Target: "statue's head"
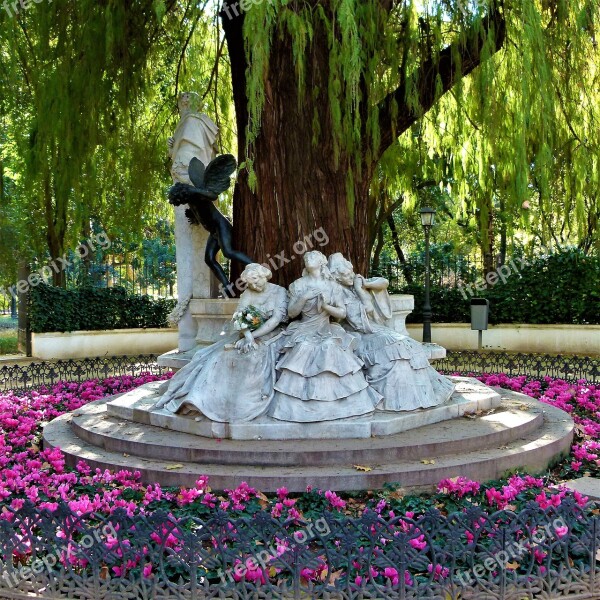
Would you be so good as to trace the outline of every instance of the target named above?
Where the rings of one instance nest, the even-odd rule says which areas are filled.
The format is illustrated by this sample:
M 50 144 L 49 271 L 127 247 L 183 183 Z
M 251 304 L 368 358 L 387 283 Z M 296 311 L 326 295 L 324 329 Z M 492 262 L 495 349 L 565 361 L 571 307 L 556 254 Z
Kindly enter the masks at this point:
M 266 288 L 267 283 L 272 277 L 272 271 L 262 265 L 255 263 L 250 263 L 245 268 L 240 277 L 247 285 L 251 290 L 261 292 Z
M 303 275 L 307 275 L 309 272 L 314 273 L 320 273 L 323 278 L 331 279 L 331 276 L 327 267 L 327 259 L 323 253 L 315 250 L 305 253 L 303 258 L 305 267 L 303 271 Z
M 355 275 L 352 263 L 346 259 L 344 257 L 341 253 L 333 253 L 328 260 L 328 267 L 334 279 L 344 286 L 350 286 L 353 284 Z
M 178 106 L 180 114 L 182 115 L 189 112 L 198 112 L 200 108 L 200 97 L 197 93 L 193 92 L 181 92 L 178 98 Z

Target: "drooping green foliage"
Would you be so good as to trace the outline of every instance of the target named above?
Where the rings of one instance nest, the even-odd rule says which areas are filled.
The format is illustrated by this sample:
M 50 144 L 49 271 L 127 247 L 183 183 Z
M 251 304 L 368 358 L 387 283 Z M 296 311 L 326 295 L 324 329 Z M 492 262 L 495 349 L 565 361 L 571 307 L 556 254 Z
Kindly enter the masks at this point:
M 491 254 L 495 225 L 508 224 L 508 235 L 523 229 L 543 244 L 585 240 L 587 247 L 600 244 L 597 225 L 600 212 L 598 159 L 600 152 L 597 133 L 600 120 L 600 52 L 596 35 L 600 20 L 600 3 L 596 0 L 580 0 L 552 2 L 533 0 L 478 1 L 406 0 L 396 2 L 336 0 L 318 2 L 277 0 L 256 5 L 243 16 L 248 61 L 247 90 L 250 113 L 248 143 L 249 165 L 253 162 L 252 143 L 260 131 L 262 112 L 266 110 L 264 85 L 268 78 L 273 46 L 283 35 L 290 38 L 301 97 L 312 93 L 303 85 L 319 31 L 324 28 L 328 35 L 329 71 L 328 106 L 316 106 L 312 125 L 315 148 L 325 127 L 334 131 L 335 153 L 346 152 L 356 157 L 352 177 L 359 176 L 361 164 L 379 161 L 370 192 L 384 211 L 401 195 L 408 210 L 418 202 L 416 183 L 433 180 L 446 190 L 450 214 L 476 228 L 482 252 Z M 444 49 L 449 50 L 454 66 L 471 60 L 472 40 L 479 34 L 483 40 L 478 67 L 467 77 L 456 76 L 451 92 L 443 95 L 441 75 L 435 80 L 437 102 L 424 109 L 423 67 L 443 70 Z M 403 121 L 398 109 L 422 117 L 398 138 L 392 135 L 388 146 L 382 126 L 382 111 L 392 112 L 391 127 Z M 496 52 L 497 20 L 490 25 L 489 15 L 499 11 L 506 25 L 506 38 L 500 52 Z M 391 103 L 383 101 L 396 91 Z
M 0 10 L 0 105 L 3 130 L 0 142 L 0 162 L 3 166 L 2 212 L 12 211 L 9 223 L 0 218 L 3 241 L 0 263 L 60 256 L 86 236 L 92 221 L 100 225 L 112 239 L 136 238 L 158 218 L 172 216 L 165 194 L 169 181 L 166 140 L 178 121 L 176 94 L 184 90 L 197 91 L 203 99 L 203 108 L 221 127 L 222 142 L 229 148 L 233 137 L 229 97 L 228 65 L 222 54 L 222 43 L 214 29 L 215 15 L 204 11 L 207 3 L 143 0 L 128 2 L 86 0 L 78 1 L 57 0 L 20 9 L 17 15 Z M 5 231 L 19 241 L 10 251 L 4 246 Z M 14 274 L 2 269 L 3 279 L 14 278 Z
M 328 131 L 332 132 L 335 157 L 352 156 L 346 188 L 348 210 L 353 213 L 356 202 L 354 181 L 372 164 L 371 213 L 373 241 L 400 197 L 403 211 L 413 214 L 416 206 L 430 200 L 490 257 L 501 235 L 518 241 L 518 246 L 577 243 L 585 250 L 599 245 L 598 148 L 600 58 L 597 40 L 600 0 L 418 0 L 267 0 L 254 3 L 242 14 L 248 67 L 245 84 L 249 115 L 246 164 L 253 184 L 253 163 L 265 159 L 252 151 L 267 106 L 265 86 L 273 61 L 273 48 L 284 39 L 293 59 L 289 65 L 298 82 L 297 104 L 312 103 L 311 133 L 315 149 Z M 177 91 L 198 91 L 206 111 L 220 127 L 222 151 L 235 151 L 229 59 L 217 18 L 219 0 L 134 0 L 125 3 L 112 0 L 58 0 L 33 4 L 11 16 L 0 8 L 0 276 L 14 282 L 16 262 L 75 247 L 93 221 L 103 227 L 112 239 L 136 235 L 157 217 L 171 215 L 163 193 L 169 183 L 165 144 L 177 121 L 175 98 Z M 313 102 L 319 92 L 307 84 L 322 40 L 326 39 L 327 103 Z M 502 14 L 507 33 L 501 50 L 496 53 L 499 19 L 488 19 L 493 10 Z M 460 71 L 476 54 L 478 66 L 463 78 Z M 442 76 L 449 66 L 457 71 L 447 86 Z M 424 75 L 441 72 L 431 83 Z

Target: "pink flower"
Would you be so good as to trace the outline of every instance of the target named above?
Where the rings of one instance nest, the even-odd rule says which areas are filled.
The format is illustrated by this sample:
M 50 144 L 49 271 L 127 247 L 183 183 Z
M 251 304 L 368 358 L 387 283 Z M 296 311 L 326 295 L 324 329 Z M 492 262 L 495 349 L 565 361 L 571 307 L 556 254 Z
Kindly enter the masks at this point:
M 325 496 L 330 503 L 333 508 L 340 509 L 344 509 L 346 506 L 346 502 L 342 499 L 334 492 L 328 490 L 325 492 Z
M 569 528 L 566 526 L 560 526 L 555 528 L 555 530 L 557 537 L 561 538 L 565 536 L 569 532 Z
M 386 567 L 384 570 L 384 576 L 392 581 L 392 585 L 398 585 L 399 581 L 399 577 L 398 572 L 395 568 L 390 567 Z

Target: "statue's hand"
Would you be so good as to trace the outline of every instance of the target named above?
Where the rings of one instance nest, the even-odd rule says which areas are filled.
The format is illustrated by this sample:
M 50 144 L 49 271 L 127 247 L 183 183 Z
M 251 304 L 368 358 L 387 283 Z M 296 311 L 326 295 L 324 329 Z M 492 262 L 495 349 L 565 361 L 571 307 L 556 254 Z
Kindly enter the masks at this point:
M 306 302 L 312 299 L 321 295 L 322 295 L 321 291 L 315 288 L 311 288 L 306 291 L 302 296 L 303 301 Z
M 364 286 L 365 282 L 363 277 L 360 275 L 356 275 L 354 279 L 353 286 L 356 291 L 360 291 Z
M 236 342 L 235 347 L 239 352 L 244 354 L 252 350 L 256 350 L 258 346 L 257 345 L 253 338 L 249 339 L 245 337 Z

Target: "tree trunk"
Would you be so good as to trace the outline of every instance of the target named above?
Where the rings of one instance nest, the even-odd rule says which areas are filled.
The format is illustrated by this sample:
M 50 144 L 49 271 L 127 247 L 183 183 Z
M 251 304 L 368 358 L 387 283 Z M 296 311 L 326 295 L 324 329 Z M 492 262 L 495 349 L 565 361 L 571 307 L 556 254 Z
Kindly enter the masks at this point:
M 484 204 L 480 210 L 480 246 L 483 259 L 483 277 L 486 278 L 489 273 L 493 273 L 496 269 L 496 265 L 494 253 L 494 210 L 493 201 L 490 195 L 487 193 L 483 200 Z
M 372 273 L 376 275 L 379 271 L 381 253 L 385 242 L 383 227 L 381 226 L 378 230 L 376 237 L 376 241 L 372 255 L 371 268 Z
M 260 133 L 251 148 L 257 180 L 256 192 L 251 191 L 246 170 L 240 171 L 234 197 L 233 223 L 236 246 L 257 262 L 269 264 L 273 271 L 273 282 L 284 285 L 299 277 L 302 271 L 302 251 L 314 249 L 327 254 L 341 252 L 353 263 L 357 272 L 367 274 L 369 267 L 369 210 L 368 193 L 372 171 L 369 165 L 362 164 L 359 177 L 350 157 L 342 154 L 337 165 L 334 159 L 332 130 L 328 106 L 329 49 L 325 32 L 316 30 L 311 55 L 307 62 L 305 97 L 299 102 L 298 85 L 289 37 L 274 36 L 268 79 L 265 85 L 266 100 Z M 223 18 L 232 68 L 232 75 L 239 141 L 239 162 L 245 160 L 245 133 L 247 122 L 247 101 L 244 75 L 246 63 L 241 36 L 241 18 L 229 19 Z M 313 119 L 318 106 L 320 118 L 320 132 L 317 143 L 313 144 Z M 354 206 L 350 205 L 347 185 L 349 181 L 355 196 Z M 240 266 L 233 265 L 232 281 L 238 276 Z
M 265 104 L 259 133 L 248 150 L 256 176 L 256 191 L 250 189 L 247 170 L 240 169 L 234 194 L 233 217 L 235 246 L 257 262 L 271 265 L 274 283 L 286 285 L 302 274 L 302 250 L 318 249 L 327 254 L 340 251 L 352 262 L 357 272 L 367 274 L 369 269 L 370 245 L 374 239 L 370 230 L 374 221 L 376 205 L 369 197 L 369 189 L 374 167 L 380 155 L 402 133 L 420 118 L 421 113 L 407 104 L 405 80 L 385 98 L 377 99 L 380 110 L 381 147 L 371 152 L 365 150 L 359 159 L 342 154 L 334 160 L 334 143 L 328 93 L 330 49 L 328 34 L 320 20 L 314 29 L 306 62 L 304 96 L 299 98 L 297 76 L 290 38 L 283 29 L 273 36 L 269 54 L 269 68 L 264 84 Z M 496 31 L 495 50 L 501 48 L 505 34 L 504 19 L 494 3 L 487 17 L 440 52 L 426 58 L 413 75 L 416 79 L 420 106 L 425 113 L 439 97 L 453 86 L 460 74 L 467 75 L 480 63 L 488 29 Z M 227 0 L 221 16 L 231 65 L 232 85 L 237 124 L 239 163 L 246 161 L 246 132 L 248 125 L 248 100 L 246 92 L 246 71 L 248 67 L 244 46 L 244 13 L 239 14 Z M 232 282 L 239 276 L 240 266 L 233 263 L 231 270 Z M 313 122 L 318 119 L 319 131 L 315 139 Z M 331 9 L 326 1 L 321 4 L 325 10 Z M 366 129 L 366 118 L 362 118 L 362 126 Z M 376 101 L 370 97 L 361 102 Z
M 66 276 L 63 265 L 57 259 L 63 257 L 66 228 L 66 202 L 61 203 L 57 199 L 53 202 L 52 188 L 50 176 L 50 172 L 46 172 L 44 180 L 44 199 L 46 223 L 46 237 L 51 259 L 50 265 L 52 269 L 52 282 L 54 286 L 62 287 L 66 287 Z
M 405 256 L 402 250 L 393 215 L 389 215 L 387 222 L 391 232 L 393 245 L 395 249 L 398 259 L 402 267 L 403 274 L 408 285 L 413 284 L 413 278 Z

